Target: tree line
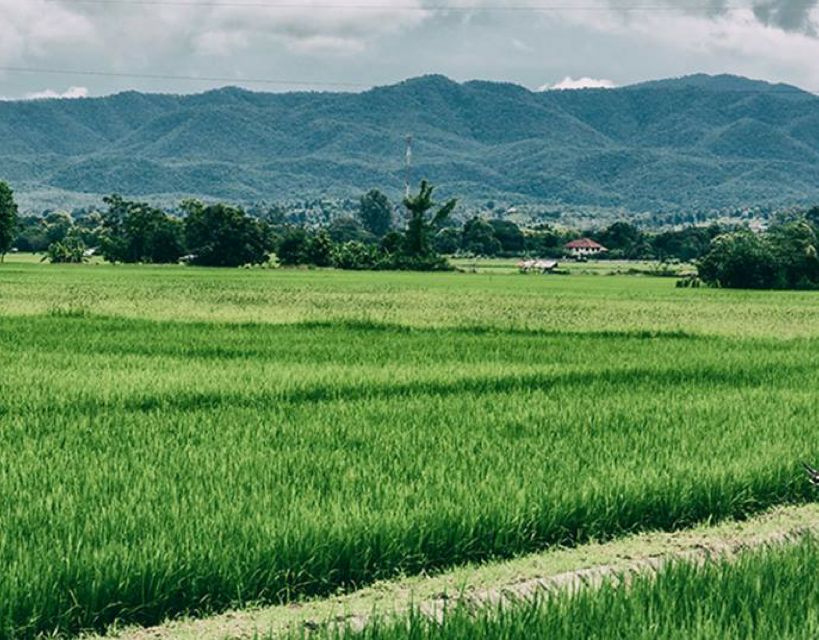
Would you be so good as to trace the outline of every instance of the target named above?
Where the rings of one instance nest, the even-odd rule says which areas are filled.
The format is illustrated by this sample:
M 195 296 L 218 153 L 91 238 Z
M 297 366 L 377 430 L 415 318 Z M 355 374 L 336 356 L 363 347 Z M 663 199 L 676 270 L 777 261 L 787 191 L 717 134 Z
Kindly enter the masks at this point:
M 107 209 L 74 219 L 66 212 L 19 218 L 11 189 L 0 181 L 0 261 L 9 249 L 43 252 L 51 262 L 83 262 L 92 249 L 109 262 L 140 263 L 186 263 L 205 266 L 234 266 L 264 264 L 275 254 L 280 264 L 359 269 L 443 270 L 449 268 L 445 255 L 561 258 L 567 241 L 586 235 L 608 248 L 605 258 L 694 262 L 698 268 L 698 281 L 713 286 L 741 288 L 819 288 L 819 259 L 816 254 L 819 231 L 819 207 L 776 220 L 766 232 L 756 233 L 745 227 L 728 228 L 715 224 L 650 233 L 622 220 L 601 229 L 567 229 L 546 224 L 524 229 L 508 219 L 473 217 L 461 225 L 451 218 L 458 201 L 435 202 L 433 185 L 423 181 L 418 191 L 403 201 L 403 219 L 399 225 L 394 206 L 384 194 L 374 188 L 359 199 L 357 216 L 341 217 L 316 228 L 283 222 L 280 213 L 250 215 L 240 207 L 186 200 L 170 213 L 151 205 L 114 195 L 103 199 Z
M 175 263 L 182 259 L 192 264 L 212 266 L 233 266 L 264 263 L 274 254 L 282 265 L 330 266 L 347 269 L 446 269 L 444 255 L 561 258 L 567 241 L 583 236 L 591 237 L 610 249 L 606 257 L 624 259 L 694 260 L 704 255 L 712 239 L 722 231 L 717 225 L 650 234 L 627 222 L 617 222 L 601 230 L 568 229 L 544 224 L 525 229 L 507 219 L 474 217 L 461 224 L 451 218 L 457 202 L 453 200 L 436 206 L 431 185 L 423 182 L 418 192 L 404 202 L 402 221 L 387 196 L 375 189 L 360 197 L 356 216 L 341 216 L 321 226 L 287 223 L 279 210 L 257 211 L 252 215 L 239 207 L 186 200 L 171 212 L 115 195 L 103 199 L 108 208 L 72 218 L 68 213 L 56 212 L 24 217 L 7 228 L 6 249 L 44 253 L 53 262 L 82 262 L 91 249 L 111 262 Z
M 437 270 L 450 268 L 447 262 L 435 249 L 433 239 L 456 207 L 457 201 L 453 199 L 440 204 L 434 200 L 434 186 L 422 180 L 418 192 L 404 199 L 405 223 L 403 230 L 396 229 L 392 204 L 383 193 L 373 190 L 362 196 L 357 217 L 336 220 L 324 227 L 313 229 L 281 222 L 276 215 L 251 216 L 240 207 L 222 203 L 208 204 L 195 200 L 185 200 L 171 213 L 150 204 L 129 200 L 117 195 L 104 198 L 105 210 L 74 219 L 67 213 L 53 212 L 41 217 L 30 216 L 19 219 L 11 190 L 4 182 L 0 186 L 0 258 L 10 249 L 45 253 L 44 258 L 56 263 L 78 263 L 87 260 L 91 253 L 100 255 L 109 262 L 167 264 L 181 262 L 204 266 L 234 266 L 265 264 L 275 254 L 281 264 L 327 266 L 349 269 L 394 269 Z

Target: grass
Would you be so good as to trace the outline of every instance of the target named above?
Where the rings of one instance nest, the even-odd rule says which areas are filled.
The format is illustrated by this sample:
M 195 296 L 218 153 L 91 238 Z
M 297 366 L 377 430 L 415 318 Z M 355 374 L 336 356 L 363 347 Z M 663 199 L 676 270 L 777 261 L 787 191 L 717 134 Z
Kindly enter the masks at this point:
M 672 529 L 700 520 L 752 513 L 770 505 L 811 498 L 797 463 L 816 454 L 815 426 L 819 417 L 819 322 L 815 295 L 677 290 L 669 279 L 571 276 L 551 280 L 511 276 L 259 271 L 9 264 L 0 269 L 0 547 L 0 638 L 100 628 L 117 621 L 151 624 L 170 616 L 330 593 L 385 578 L 650 528 Z
M 760 638 L 800 639 L 814 637 L 819 633 L 819 551 L 816 540 L 809 539 L 794 547 L 783 547 L 748 553 L 735 560 L 704 564 L 681 562 L 662 569 L 657 576 L 638 576 L 627 583 L 611 581 L 600 588 L 540 597 L 526 603 L 474 612 L 462 607 L 452 611 L 438 623 L 418 613 L 411 614 L 400 621 L 376 622 L 359 634 L 337 629 L 323 632 L 324 637 L 375 640 L 508 640 L 536 638 L 565 639 L 584 638 L 600 640 L 675 639 L 710 640 Z

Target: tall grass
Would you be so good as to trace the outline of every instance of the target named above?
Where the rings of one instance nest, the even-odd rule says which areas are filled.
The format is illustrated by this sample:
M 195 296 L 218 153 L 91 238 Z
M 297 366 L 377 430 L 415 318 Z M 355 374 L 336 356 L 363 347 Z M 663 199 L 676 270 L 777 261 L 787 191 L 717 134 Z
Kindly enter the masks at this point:
M 540 597 L 528 602 L 475 612 L 455 607 L 438 623 L 416 612 L 396 621 L 375 621 L 362 632 L 356 633 L 338 627 L 310 636 L 354 640 L 528 640 L 532 638 L 610 640 L 652 640 L 665 639 L 708 640 L 767 638 L 799 640 L 818 637 L 819 631 L 819 550 L 815 541 L 808 541 L 793 548 L 780 548 L 747 554 L 738 561 L 703 565 L 684 563 L 668 566 L 655 577 L 641 576 L 626 585 L 607 582 L 602 588 Z M 293 637 L 306 637 L 300 632 Z
M 116 620 L 148 624 L 179 613 L 200 613 L 255 601 L 276 602 L 348 588 L 393 575 L 508 555 L 651 527 L 672 528 L 703 519 L 746 514 L 772 504 L 811 497 L 797 464 L 817 452 L 819 338 L 800 337 L 783 321 L 779 332 L 756 326 L 753 338 L 726 337 L 647 323 L 656 291 L 624 282 L 604 295 L 580 279 L 600 305 L 611 301 L 612 327 L 582 328 L 545 322 L 529 328 L 508 322 L 507 293 L 490 281 L 481 308 L 498 310 L 494 318 L 456 322 L 451 308 L 444 327 L 425 320 L 391 324 L 392 312 L 326 320 L 298 311 L 293 324 L 251 322 L 228 301 L 232 287 L 260 298 L 298 277 L 301 305 L 325 308 L 356 291 L 326 285 L 325 274 L 218 273 L 174 270 L 88 268 L 72 270 L 74 287 L 90 290 L 81 314 L 51 312 L 68 278 L 65 270 L 0 273 L 0 290 L 24 286 L 27 278 L 45 291 L 31 306 L 46 301 L 42 314 L 6 313 L 0 323 L 0 638 L 103 627 Z M 213 320 L 166 319 L 146 297 L 142 318 L 99 315 L 102 310 L 130 309 L 133 293 L 123 282 L 161 297 L 174 292 L 177 311 L 212 309 Z M 397 295 L 417 302 L 426 276 L 383 274 L 385 309 Z M 439 308 L 480 286 L 452 279 L 436 295 Z M 641 303 L 640 321 L 618 315 L 621 297 Z M 735 313 L 736 297 L 722 300 L 724 315 Z

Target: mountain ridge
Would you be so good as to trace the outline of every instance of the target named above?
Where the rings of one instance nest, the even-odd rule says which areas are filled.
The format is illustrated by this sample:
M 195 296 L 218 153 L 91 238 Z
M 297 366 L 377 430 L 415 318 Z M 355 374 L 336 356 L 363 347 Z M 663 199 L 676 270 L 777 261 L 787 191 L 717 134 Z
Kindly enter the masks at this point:
M 263 93 L 230 86 L 190 95 L 146 94 L 131 91 L 100 98 L 0 102 L 0 178 L 9 180 L 25 204 L 82 202 L 115 191 L 134 197 L 172 200 L 185 195 L 242 202 L 322 196 L 348 198 L 376 185 L 396 196 L 402 191 L 404 137 L 413 134 L 417 177 L 426 176 L 448 193 L 475 200 L 494 198 L 512 202 L 537 202 L 556 206 L 614 208 L 632 212 L 755 206 L 789 206 L 819 201 L 819 97 L 791 85 L 773 84 L 735 76 L 698 74 L 609 89 L 532 91 L 519 85 L 477 80 L 459 83 L 440 75 L 423 76 L 358 93 L 324 92 Z

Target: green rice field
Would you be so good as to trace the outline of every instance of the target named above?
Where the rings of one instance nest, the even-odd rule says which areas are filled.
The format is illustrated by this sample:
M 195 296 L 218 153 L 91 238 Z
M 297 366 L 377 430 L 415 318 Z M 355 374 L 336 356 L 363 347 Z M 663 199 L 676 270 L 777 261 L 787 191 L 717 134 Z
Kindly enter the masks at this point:
M 792 548 L 776 548 L 748 554 L 736 561 L 704 565 L 683 562 L 666 568 L 656 576 L 636 577 L 627 585 L 610 582 L 598 589 L 542 597 L 525 603 L 473 613 L 464 608 L 453 609 L 439 624 L 416 612 L 398 621 L 374 622 L 360 634 L 341 629 L 323 632 L 324 637 L 367 640 L 527 640 L 531 638 L 615 640 L 641 640 L 674 639 L 699 640 L 766 638 L 802 640 L 819 635 L 819 549 L 815 540 L 810 539 Z
M 196 615 L 257 602 L 281 602 L 332 593 L 403 573 L 417 573 L 650 528 L 673 529 L 703 520 L 744 516 L 774 504 L 812 500 L 816 495 L 801 475 L 800 460 L 819 457 L 819 297 L 816 293 L 752 292 L 674 288 L 674 279 L 602 275 L 426 274 L 88 265 L 43 265 L 13 258 L 0 268 L 0 618 L 0 638 L 101 629 L 114 622 L 150 624 L 184 613 Z

